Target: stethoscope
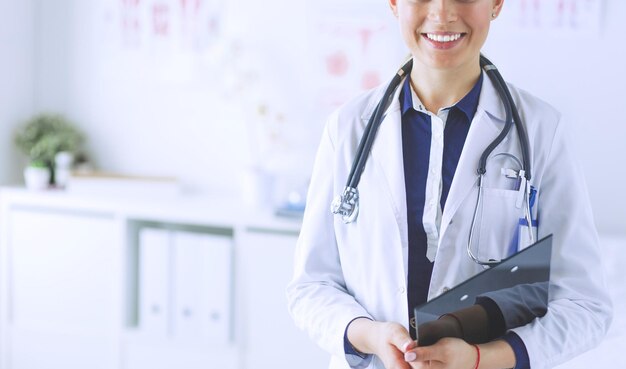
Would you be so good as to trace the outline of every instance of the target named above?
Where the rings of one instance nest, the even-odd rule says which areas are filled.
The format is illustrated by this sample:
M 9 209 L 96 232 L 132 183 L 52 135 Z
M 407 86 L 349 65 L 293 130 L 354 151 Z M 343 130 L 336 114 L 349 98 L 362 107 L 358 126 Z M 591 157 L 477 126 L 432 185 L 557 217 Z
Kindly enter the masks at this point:
M 476 233 L 477 217 L 483 203 L 483 182 L 486 172 L 487 160 L 496 147 L 505 139 L 514 124 L 519 138 L 522 154 L 522 162 L 511 154 L 505 153 L 496 154 L 507 156 L 515 160 L 519 167 L 519 171 L 511 170 L 506 175 L 510 178 L 518 178 L 519 184 L 520 200 L 516 202 L 518 207 L 524 206 L 524 215 L 528 229 L 530 242 L 534 243 L 534 236 L 531 212 L 531 169 L 528 136 L 515 104 L 503 78 L 495 66 L 486 57 L 480 55 L 480 65 L 494 84 L 504 106 L 506 114 L 506 119 L 504 127 L 499 135 L 485 149 L 480 158 L 477 171 L 478 177 L 478 194 L 471 224 L 467 246 L 467 252 L 472 261 L 480 265 L 487 266 L 498 264 L 501 260 L 490 259 L 486 260 L 481 259 L 473 253 L 472 246 Z M 340 215 L 344 223 L 348 224 L 356 220 L 359 210 L 359 193 L 357 188 L 378 129 L 384 119 L 384 113 L 391 104 L 395 91 L 404 77 L 410 73 L 414 61 L 410 59 L 398 71 L 389 84 L 383 96 L 377 105 L 366 127 L 357 149 L 356 155 L 351 167 L 347 182 L 342 194 L 335 197 L 331 204 L 331 210 L 333 214 Z

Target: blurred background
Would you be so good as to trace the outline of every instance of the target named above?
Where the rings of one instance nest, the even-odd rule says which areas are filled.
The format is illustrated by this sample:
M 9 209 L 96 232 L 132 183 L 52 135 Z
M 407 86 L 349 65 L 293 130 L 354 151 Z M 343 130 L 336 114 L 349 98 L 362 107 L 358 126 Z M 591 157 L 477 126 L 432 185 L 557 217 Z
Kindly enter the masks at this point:
M 292 270 L 292 256 L 316 148 L 327 115 L 353 95 L 388 80 L 407 54 L 394 19 L 385 0 L 269 0 L 265 1 L 237 0 L 0 0 L 0 185 L 0 368 L 250 368 L 325 367 L 329 358 L 291 325 L 283 292 Z M 484 52 L 498 65 L 505 79 L 551 103 L 561 111 L 569 125 L 590 194 L 606 260 L 605 266 L 617 316 L 604 344 L 560 368 L 576 369 L 615 361 L 626 339 L 626 321 L 618 314 L 626 308 L 626 290 L 618 285 L 620 269 L 626 266 L 626 201 L 621 149 L 626 141 L 626 116 L 620 113 L 624 99 L 626 44 L 621 38 L 626 2 L 619 0 L 507 0 L 501 16 L 494 22 Z

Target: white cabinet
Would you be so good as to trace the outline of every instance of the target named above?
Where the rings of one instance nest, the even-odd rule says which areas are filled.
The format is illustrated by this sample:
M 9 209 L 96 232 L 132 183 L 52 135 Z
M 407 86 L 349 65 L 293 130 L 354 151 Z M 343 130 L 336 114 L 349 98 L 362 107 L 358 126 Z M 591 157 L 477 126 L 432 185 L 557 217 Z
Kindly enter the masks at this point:
M 6 309 L 8 350 L 3 356 L 3 363 L 12 369 L 78 368 L 116 368 L 119 364 L 119 329 L 121 321 L 121 303 L 118 292 L 121 287 L 121 242 L 115 220 L 110 216 L 87 213 L 73 213 L 23 208 L 14 209 L 6 214 L 5 257 L 4 267 L 8 268 L 4 285 L 8 289 Z
M 293 270 L 293 254 L 298 235 L 291 233 L 277 233 L 261 229 L 248 229 L 239 239 L 239 266 L 241 275 L 242 303 L 245 309 L 242 315 L 245 319 L 242 323 L 245 340 L 245 369 L 289 369 L 293 368 L 308 369 L 327 368 L 330 357 L 310 340 L 306 334 L 296 328 L 287 310 L 286 287 L 292 276 Z
M 32 192 L 2 188 L 0 192 L 0 369 L 173 369 L 260 369 L 325 368 L 329 357 L 312 343 L 305 334 L 296 329 L 287 312 L 285 288 L 292 275 L 293 256 L 298 223 L 266 216 L 242 219 L 240 212 L 223 212 L 233 207 L 231 198 L 222 203 L 213 199 L 137 199 L 85 196 L 53 191 Z M 258 224 L 262 229 L 250 227 L 248 222 Z

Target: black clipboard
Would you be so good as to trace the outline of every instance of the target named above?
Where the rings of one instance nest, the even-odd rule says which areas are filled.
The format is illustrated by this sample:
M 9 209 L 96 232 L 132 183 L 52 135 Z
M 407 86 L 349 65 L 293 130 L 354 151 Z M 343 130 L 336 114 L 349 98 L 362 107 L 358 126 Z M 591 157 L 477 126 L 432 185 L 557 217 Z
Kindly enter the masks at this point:
M 476 297 L 486 293 L 510 288 L 523 284 L 531 284 L 549 282 L 550 276 L 552 249 L 552 235 L 549 235 L 521 251 L 503 260 L 497 265 L 483 271 L 439 296 L 414 308 L 416 327 L 424 323 L 438 319 L 441 315 L 462 309 L 474 305 Z M 545 307 L 548 303 L 548 294 L 546 293 Z

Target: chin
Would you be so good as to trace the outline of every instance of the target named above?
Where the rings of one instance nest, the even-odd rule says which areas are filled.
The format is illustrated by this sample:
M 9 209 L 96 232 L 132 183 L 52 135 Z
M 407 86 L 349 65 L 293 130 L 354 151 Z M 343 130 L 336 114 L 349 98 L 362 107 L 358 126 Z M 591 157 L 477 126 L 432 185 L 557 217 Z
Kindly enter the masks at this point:
M 451 56 L 437 55 L 435 56 L 431 55 L 426 56 L 421 56 L 417 58 L 421 63 L 430 68 L 437 69 L 456 69 L 462 64 L 458 58 Z

